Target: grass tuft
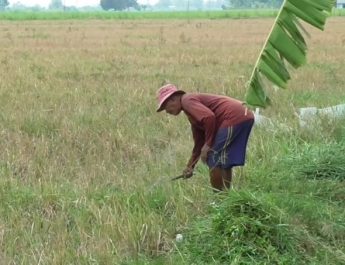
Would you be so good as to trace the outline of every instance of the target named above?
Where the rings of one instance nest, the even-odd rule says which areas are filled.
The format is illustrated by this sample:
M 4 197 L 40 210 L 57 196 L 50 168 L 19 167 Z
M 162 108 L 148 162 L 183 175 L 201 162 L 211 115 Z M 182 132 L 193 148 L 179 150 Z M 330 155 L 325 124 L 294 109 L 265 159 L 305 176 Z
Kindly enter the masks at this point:
M 245 191 L 239 192 L 231 192 L 228 197 L 222 199 L 221 203 L 214 203 L 208 216 L 203 220 L 197 222 L 188 232 L 188 241 L 183 248 L 183 251 L 188 253 L 191 260 L 197 261 L 197 264 L 209 264 L 214 262 L 217 264 L 224 264 L 229 262 L 232 264 L 249 264 L 254 261 L 264 264 L 280 264 L 289 260 L 297 262 L 298 257 L 297 238 L 288 225 L 284 221 L 284 215 L 282 211 L 269 201 L 265 201 L 253 194 Z
M 290 162 L 294 168 L 297 176 L 304 177 L 310 179 L 330 179 L 344 181 L 345 179 L 345 142 L 341 142 L 339 143 L 322 144 L 314 145 L 308 145 L 300 152 L 291 157 Z

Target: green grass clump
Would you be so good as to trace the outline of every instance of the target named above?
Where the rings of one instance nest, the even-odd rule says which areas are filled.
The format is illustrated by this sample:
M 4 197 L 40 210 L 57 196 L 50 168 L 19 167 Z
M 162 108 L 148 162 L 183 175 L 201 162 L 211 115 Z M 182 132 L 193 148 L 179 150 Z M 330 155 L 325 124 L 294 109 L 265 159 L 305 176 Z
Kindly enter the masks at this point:
M 298 241 L 296 235 L 284 221 L 284 214 L 273 204 L 268 201 L 264 201 L 253 194 L 245 191 L 239 192 L 232 191 L 227 197 L 223 198 L 221 202 L 214 204 L 208 217 L 196 223 L 188 232 L 188 236 L 187 241 L 183 247 L 183 252 L 188 252 L 187 256 L 196 264 L 281 264 L 288 261 L 296 263 L 299 256 L 298 251 Z
M 291 158 L 290 162 L 296 170 L 296 174 L 294 175 L 304 177 L 310 179 L 330 179 L 344 181 L 345 179 L 345 142 L 336 142 L 328 144 L 308 145 L 300 152 Z

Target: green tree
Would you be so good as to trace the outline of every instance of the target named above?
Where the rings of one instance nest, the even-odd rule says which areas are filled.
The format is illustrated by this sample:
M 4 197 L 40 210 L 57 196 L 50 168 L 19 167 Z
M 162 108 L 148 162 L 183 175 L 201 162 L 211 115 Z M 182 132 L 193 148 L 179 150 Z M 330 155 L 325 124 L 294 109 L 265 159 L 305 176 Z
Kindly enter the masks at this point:
M 243 8 L 262 7 L 273 7 L 277 8 L 281 6 L 283 2 L 283 0 L 229 0 L 230 6 L 234 8 Z
M 225 9 L 227 3 L 229 3 L 229 1 L 227 0 L 211 0 L 213 1 L 208 1 L 206 5 L 206 8 L 211 9 L 217 9 L 221 8 Z
M 266 3 L 267 1 L 267 6 L 274 7 L 274 8 L 278 8 L 282 6 L 283 2 L 283 0 L 267 0 Z
M 100 4 L 103 9 L 106 10 L 114 9 L 115 10 L 123 10 L 132 7 L 138 9 L 139 7 L 139 6 L 136 0 L 101 0 Z
M 0 10 L 3 10 L 6 6 L 10 5 L 9 4 L 8 0 L 0 0 Z
M 254 0 L 229 0 L 230 4 L 231 7 L 236 8 L 246 8 L 250 7 L 253 1 Z
M 63 5 L 62 0 L 51 0 L 51 2 L 49 6 L 49 9 L 63 9 Z

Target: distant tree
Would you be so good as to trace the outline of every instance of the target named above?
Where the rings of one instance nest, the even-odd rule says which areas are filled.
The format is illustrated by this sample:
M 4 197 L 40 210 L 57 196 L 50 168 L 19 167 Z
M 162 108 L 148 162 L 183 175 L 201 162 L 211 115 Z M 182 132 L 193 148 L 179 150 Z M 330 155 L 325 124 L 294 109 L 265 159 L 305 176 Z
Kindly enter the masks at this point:
M 147 5 L 140 5 L 141 9 L 145 11 L 149 6 Z
M 138 9 L 139 7 L 139 6 L 136 0 L 101 0 L 100 4 L 103 9 L 106 10 L 114 9 L 115 10 L 122 10 L 130 8 L 130 7 Z
M 0 10 L 3 10 L 6 6 L 10 5 L 9 4 L 8 0 L 0 0 Z
M 231 7 L 238 8 L 246 8 L 250 7 L 250 6 L 253 1 L 254 0 L 229 0 L 230 4 Z
M 206 8 L 209 9 L 218 9 L 223 8 L 221 9 L 226 9 L 226 3 L 230 1 L 220 0 L 212 0 L 211 2 L 211 0 L 207 2 Z
M 268 7 L 273 7 L 277 8 L 281 7 L 281 6 L 283 2 L 283 0 L 257 0 L 255 1 L 263 4 L 264 4 Z
M 273 7 L 280 8 L 282 5 L 284 1 L 285 0 L 270 0 L 273 2 L 272 5 Z
M 262 7 L 273 7 L 277 8 L 281 6 L 283 2 L 283 0 L 229 0 L 230 6 L 234 8 L 243 8 Z
M 63 7 L 63 3 L 62 0 L 51 0 L 51 2 L 49 6 L 49 9 L 63 9 L 64 5 Z

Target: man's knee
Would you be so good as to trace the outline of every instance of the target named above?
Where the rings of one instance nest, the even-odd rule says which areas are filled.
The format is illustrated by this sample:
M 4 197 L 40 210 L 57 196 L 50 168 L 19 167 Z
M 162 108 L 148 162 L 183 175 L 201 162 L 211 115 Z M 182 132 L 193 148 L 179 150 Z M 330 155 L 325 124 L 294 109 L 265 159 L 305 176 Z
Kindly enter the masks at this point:
M 217 167 L 210 170 L 210 179 L 211 185 L 215 191 L 220 191 L 228 189 L 231 187 L 231 182 L 232 178 L 231 169 L 222 169 Z

